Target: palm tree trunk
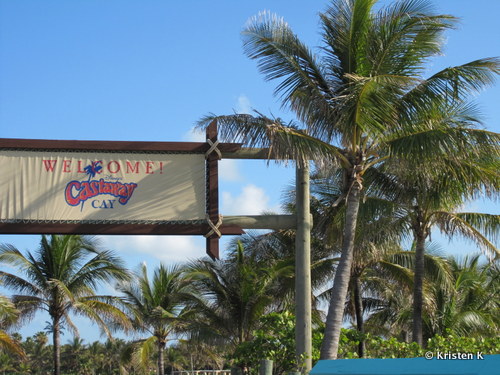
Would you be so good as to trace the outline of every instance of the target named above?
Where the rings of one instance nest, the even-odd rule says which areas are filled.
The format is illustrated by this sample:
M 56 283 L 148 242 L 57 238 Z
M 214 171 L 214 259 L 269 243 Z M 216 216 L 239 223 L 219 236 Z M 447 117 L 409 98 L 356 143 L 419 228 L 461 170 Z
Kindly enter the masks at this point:
M 159 337 L 158 338 L 158 375 L 164 375 L 164 354 L 165 340 Z
M 359 212 L 361 184 L 354 181 L 352 185 L 347 197 L 346 217 L 343 237 L 342 252 L 335 274 L 330 303 L 326 321 L 325 333 L 321 349 L 320 359 L 337 359 L 339 341 L 343 318 L 344 308 L 351 272 L 357 216 Z
M 355 275 L 354 286 L 354 300 L 356 319 L 357 329 L 360 334 L 359 342 L 358 347 L 358 354 L 359 358 L 363 358 L 365 351 L 364 328 L 363 309 L 363 305 L 361 293 L 361 289 L 359 277 Z
M 53 324 L 53 359 L 54 371 L 54 375 L 60 375 L 60 369 L 61 365 L 60 358 L 60 318 L 56 316 L 54 316 L 53 318 L 52 316 Z
M 412 341 L 417 343 L 421 346 L 423 345 L 422 320 L 423 294 L 424 265 L 425 243 L 425 233 L 422 233 L 422 230 L 415 233 L 416 238 L 415 257 L 414 283 L 413 296 L 413 316 L 412 337 Z

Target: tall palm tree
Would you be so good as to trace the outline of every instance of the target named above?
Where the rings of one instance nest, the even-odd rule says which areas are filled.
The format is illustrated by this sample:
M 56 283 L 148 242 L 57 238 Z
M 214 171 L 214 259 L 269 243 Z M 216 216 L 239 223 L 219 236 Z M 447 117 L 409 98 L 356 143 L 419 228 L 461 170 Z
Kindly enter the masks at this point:
M 378 300 L 367 319 L 368 330 L 379 335 L 390 336 L 395 336 L 406 342 L 411 341 L 412 321 L 412 297 L 411 293 L 414 281 L 415 257 L 415 251 L 401 251 L 388 254 L 387 258 L 383 259 L 367 268 L 363 276 L 370 289 Z M 438 252 L 437 247 L 428 247 L 425 256 L 425 266 L 424 270 L 425 278 L 424 288 L 423 311 L 426 318 L 434 313 L 435 305 L 429 292 L 434 284 L 441 286 L 442 290 L 451 290 L 453 282 L 450 267 L 446 259 L 431 253 Z
M 500 189 L 500 179 L 498 173 L 500 166 L 500 150 L 498 146 L 491 147 L 487 145 L 474 145 L 476 151 L 471 154 L 466 151 L 459 154 L 444 155 L 438 160 L 429 162 L 422 166 L 417 160 L 394 163 L 388 162 L 378 172 L 388 173 L 375 184 L 382 181 L 382 185 L 392 185 L 391 190 L 394 194 L 395 203 L 399 208 L 398 219 L 399 225 L 412 235 L 415 246 L 415 267 L 413 289 L 413 317 L 412 340 L 423 345 L 423 325 L 422 318 L 424 271 L 424 256 L 426 241 L 430 238 L 432 228 L 438 228 L 441 233 L 450 238 L 458 236 L 474 241 L 480 249 L 493 259 L 500 256 L 500 252 L 495 245 L 500 230 L 500 216 L 496 215 L 472 212 L 459 212 L 459 208 L 468 200 L 485 193 L 491 195 L 497 194 Z
M 269 147 L 274 158 L 303 161 L 310 159 L 320 162 L 339 165 L 343 171 L 342 196 L 346 206 L 341 258 L 335 274 L 333 291 L 327 318 L 321 358 L 336 358 L 345 300 L 349 283 L 356 228 L 364 175 L 371 169 L 377 167 L 394 158 L 418 158 L 423 162 L 447 154 L 473 150 L 478 143 L 498 143 L 498 135 L 470 128 L 476 121 L 462 101 L 470 94 L 493 82 L 494 77 L 500 70 L 499 60 L 493 58 L 481 59 L 462 65 L 445 69 L 426 79 L 421 75 L 429 58 L 441 52 L 443 32 L 454 25 L 456 18 L 434 13 L 428 1 L 401 0 L 376 11 L 372 10 L 377 0 L 332 0 L 326 11 L 320 15 L 323 42 L 319 57 L 300 41 L 284 20 L 264 12 L 251 20 L 243 32 L 245 53 L 257 62 L 266 79 L 279 81 L 275 92 L 280 98 L 284 107 L 291 109 L 300 121 L 301 125 L 275 118 L 269 118 L 259 113 L 252 115 L 206 116 L 199 121 L 201 127 L 216 119 L 221 128 L 221 138 L 240 141 L 254 147 Z
M 152 350 L 152 345 L 156 346 L 158 355 L 157 368 L 159 375 L 163 375 L 165 367 L 164 360 L 164 351 L 167 341 L 174 332 L 179 329 L 182 322 L 190 313 L 185 301 L 191 296 L 191 284 L 179 266 L 168 267 L 161 265 L 154 270 L 153 276 L 150 280 L 146 264 L 142 264 L 139 272 L 133 280 L 122 284 L 118 288 L 123 294 L 126 305 L 132 317 L 134 327 L 140 331 L 149 333 L 151 337 L 137 342 L 135 355 L 139 362 L 143 365 L 149 361 L 149 355 Z
M 295 231 L 291 230 L 280 230 L 267 233 L 258 233 L 248 232 L 229 244 L 236 247 L 238 240 L 243 245 L 246 254 L 260 263 L 269 266 L 277 266 L 282 268 L 286 268 L 290 271 L 282 274 L 271 287 L 271 293 L 280 297 L 275 299 L 274 305 L 277 310 L 293 310 L 295 305 L 294 301 L 295 291 Z M 313 305 L 317 304 L 314 296 L 315 292 L 324 288 L 325 280 L 330 279 L 334 272 L 334 267 L 339 259 L 334 257 L 334 249 L 324 239 L 319 233 L 313 233 L 311 237 L 311 281 Z M 314 306 L 313 311 L 313 318 L 321 319 L 318 305 Z M 318 213 L 313 209 L 313 217 Z
M 397 205 L 383 199 L 372 191 L 366 190 L 362 193 L 363 204 L 359 207 L 357 233 L 355 237 L 354 252 L 350 280 L 344 314 L 345 319 L 350 318 L 359 333 L 358 356 L 363 357 L 365 352 L 364 333 L 364 322 L 366 313 L 376 308 L 381 302 L 377 297 L 377 292 L 367 276 L 370 270 L 376 267 L 385 271 L 392 270 L 386 276 L 391 277 L 404 278 L 389 260 L 392 255 L 401 251 L 399 243 L 404 234 L 399 226 L 395 225 L 397 221 Z M 311 186 L 313 194 L 317 199 L 315 206 L 318 206 L 320 213 L 315 221 L 315 232 L 319 232 L 322 238 L 329 238 L 329 244 L 340 254 L 342 245 L 340 233 L 342 232 L 345 214 L 345 206 L 337 203 L 342 194 L 341 187 L 342 170 L 325 166 L 312 177 Z M 331 296 L 331 288 L 320 295 L 321 300 L 329 300 Z
M 247 252 L 240 242 L 226 260 L 214 261 L 206 258 L 195 261 L 188 265 L 187 271 L 192 278 L 193 285 L 199 296 L 194 302 L 193 308 L 197 311 L 197 317 L 192 334 L 193 338 L 213 342 L 219 342 L 227 344 L 232 348 L 241 343 L 250 340 L 253 332 L 258 327 L 258 321 L 262 314 L 277 306 L 275 291 L 277 281 L 293 275 L 293 270 L 287 260 L 274 263 L 258 260 L 255 255 Z
M 499 323 L 498 314 L 499 303 L 498 298 L 498 263 L 479 263 L 479 256 L 467 257 L 461 262 L 454 257 L 445 258 L 429 254 L 425 254 L 424 302 L 422 312 L 423 338 L 428 339 L 436 335 L 444 336 L 451 333 L 460 336 L 469 336 L 478 338 L 491 337 L 495 335 L 498 330 Z M 414 251 L 402 253 L 393 258 L 393 262 L 401 267 L 400 272 L 408 274 L 407 283 L 401 283 L 386 277 L 379 269 L 376 273 L 371 275 L 371 282 L 378 283 L 379 295 L 382 302 L 378 307 L 368 318 L 367 322 L 371 332 L 381 335 L 401 336 L 406 342 L 412 329 L 412 300 L 411 295 L 415 258 Z M 445 274 L 445 278 L 437 277 L 440 273 Z
M 127 316 L 115 306 L 116 298 L 111 296 L 96 295 L 96 289 L 104 282 L 128 279 L 129 275 L 122 263 L 111 251 L 99 250 L 92 239 L 77 235 L 53 235 L 42 236 L 39 247 L 35 253 L 29 252 L 24 255 L 12 245 L 0 245 L 0 263 L 7 264 L 17 269 L 19 275 L 0 271 L 0 279 L 6 287 L 21 293 L 12 297 L 14 303 L 23 315 L 31 315 L 40 310 L 46 310 L 50 316 L 53 344 L 53 363 L 55 375 L 60 375 L 60 337 L 61 329 L 64 325 L 76 333 L 78 328 L 72 323 L 70 313 L 80 314 L 96 322 L 103 331 L 110 335 L 109 327 L 111 322 L 130 327 Z
M 354 257 L 352 265 L 351 278 L 345 314 L 355 320 L 358 332 L 363 333 L 364 316 L 367 311 L 376 310 L 385 305 L 384 294 L 388 279 L 392 282 L 391 286 L 394 290 L 394 282 L 398 285 L 397 290 L 413 286 L 415 273 L 394 262 L 393 258 L 401 262 L 403 259 L 414 268 L 415 262 L 408 262 L 408 257 L 415 256 L 415 252 L 401 252 L 400 243 L 402 239 L 411 239 L 413 234 L 412 229 L 414 223 L 408 213 L 414 211 L 414 206 L 406 207 L 408 197 L 390 196 L 391 200 L 386 198 L 387 187 L 380 186 L 380 182 L 387 184 L 388 179 L 392 185 L 395 176 L 381 178 L 379 169 L 374 177 L 375 170 L 371 170 L 365 176 L 365 181 L 370 188 L 363 192 L 363 201 L 358 216 L 358 231 L 355 237 Z M 342 229 L 342 222 L 337 219 L 346 212 L 334 206 L 340 194 L 338 181 L 339 177 L 338 169 L 324 168 L 312 180 L 312 189 L 320 204 L 324 219 L 317 220 L 318 230 L 325 232 Z M 450 285 L 450 271 L 442 265 L 439 258 L 427 256 L 427 270 L 425 274 L 434 278 L 438 277 L 441 285 Z M 408 179 L 402 195 L 406 195 L 420 184 L 420 180 Z M 462 199 L 462 190 L 451 190 L 457 200 Z M 357 354 L 361 357 L 364 351 L 363 341 L 361 338 Z M 445 191 L 436 180 L 437 188 L 441 187 L 440 194 L 444 197 Z M 414 171 L 418 166 L 402 169 Z M 376 184 L 370 182 L 373 178 L 380 180 Z M 470 169 L 480 168 L 485 166 L 477 165 Z M 325 222 L 337 224 L 324 226 Z M 427 187 L 426 191 L 431 191 L 433 187 Z M 398 189 L 391 188 L 392 193 Z M 468 158 L 467 163 L 472 162 Z M 485 239 L 478 234 L 481 239 Z
M 454 257 L 448 258 L 453 277 L 453 283 L 452 288 L 445 288 L 439 283 L 432 283 L 430 294 L 435 304 L 435 308 L 430 316 L 426 319 L 429 336 L 439 335 L 444 336 L 449 332 L 458 336 L 464 336 L 480 338 L 493 337 L 500 331 L 500 317 L 498 313 L 500 309 L 500 301 L 498 297 L 500 292 L 500 271 L 498 262 L 482 262 L 479 255 L 465 256 L 461 261 Z

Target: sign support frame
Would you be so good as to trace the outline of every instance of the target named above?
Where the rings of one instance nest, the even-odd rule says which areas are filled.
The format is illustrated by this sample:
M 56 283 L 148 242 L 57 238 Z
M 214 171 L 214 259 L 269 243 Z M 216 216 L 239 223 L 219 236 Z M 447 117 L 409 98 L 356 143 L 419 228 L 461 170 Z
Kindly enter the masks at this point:
M 216 119 L 206 129 L 207 142 L 154 142 L 47 140 L 13 139 L 0 138 L 0 149 L 25 150 L 79 151 L 86 152 L 90 151 L 136 153 L 200 153 L 206 155 L 206 222 L 200 224 L 199 220 L 192 223 L 108 223 L 102 224 L 51 222 L 0 222 L 0 234 L 71 234 L 136 235 L 205 235 L 208 255 L 213 259 L 219 259 L 219 239 L 221 235 L 239 235 L 244 233 L 243 228 L 252 229 L 296 229 L 296 254 L 295 258 L 296 280 L 296 355 L 303 360 L 303 370 L 307 374 L 311 369 L 312 346 L 311 341 L 311 285 L 310 238 L 312 223 L 310 212 L 309 173 L 309 161 L 296 161 L 296 187 L 297 211 L 296 215 L 238 216 L 226 216 L 223 221 L 219 213 L 218 180 L 218 162 L 221 158 L 236 159 L 255 159 L 268 160 L 273 159 L 269 149 L 245 148 L 239 143 L 219 143 Z

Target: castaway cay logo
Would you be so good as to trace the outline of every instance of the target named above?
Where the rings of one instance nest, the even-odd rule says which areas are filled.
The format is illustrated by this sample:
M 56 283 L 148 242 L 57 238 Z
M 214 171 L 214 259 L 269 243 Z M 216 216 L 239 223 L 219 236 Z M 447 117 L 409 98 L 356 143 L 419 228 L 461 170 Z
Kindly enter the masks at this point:
M 95 161 L 83 169 L 88 176 L 88 181 L 79 181 L 75 180 L 71 181 L 66 185 L 65 192 L 65 199 L 68 204 L 72 206 L 77 206 L 81 205 L 81 210 L 86 201 L 101 195 L 110 195 L 117 198 L 117 201 L 124 206 L 128 203 L 138 185 L 137 183 L 122 183 L 118 181 L 107 181 L 103 178 L 96 180 L 91 180 L 98 174 L 102 172 L 102 161 Z M 102 201 L 98 200 L 92 201 L 92 208 L 113 208 L 115 200 L 107 200 Z

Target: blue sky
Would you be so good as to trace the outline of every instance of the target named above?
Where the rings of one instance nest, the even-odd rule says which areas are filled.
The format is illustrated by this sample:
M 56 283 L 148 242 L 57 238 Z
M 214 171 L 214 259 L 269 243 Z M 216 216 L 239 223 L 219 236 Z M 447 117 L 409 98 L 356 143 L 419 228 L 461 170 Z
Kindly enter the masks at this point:
M 210 112 L 221 114 L 247 112 L 254 108 L 264 113 L 292 119 L 273 96 L 274 83 L 264 82 L 254 63 L 243 55 L 240 33 L 247 19 L 265 9 L 284 17 L 301 39 L 312 47 L 320 45 L 317 13 L 326 7 L 327 1 L 254 0 L 250 1 L 213 0 L 158 1 L 100 0 L 0 0 L 0 138 L 158 141 L 184 141 L 201 139 L 190 130 L 200 117 Z M 481 57 L 500 56 L 500 32 L 498 26 L 499 2 L 492 0 L 435 0 L 438 11 L 462 18 L 457 29 L 447 33 L 445 55 L 436 58 L 429 66 L 429 74 L 446 66 L 458 65 Z M 265 210 L 278 210 L 282 192 L 293 181 L 294 169 L 258 161 L 226 161 L 221 162 L 221 214 L 258 214 Z M 101 237 L 102 244 L 119 252 L 132 269 L 145 260 L 151 268 L 161 261 L 168 263 L 205 255 L 204 239 L 195 237 L 119 237 Z M 488 129 L 500 132 L 500 84 L 476 97 Z M 13 244 L 23 250 L 36 248 L 39 237 L 0 235 L 0 242 Z M 26 336 L 43 329 L 47 318 L 41 315 L 20 332 Z M 443 240 L 448 252 L 462 253 L 474 248 L 459 241 L 448 244 Z M 498 213 L 498 205 L 474 201 L 469 207 L 485 212 Z M 82 337 L 88 341 L 98 338 L 96 330 L 83 328 L 89 324 L 81 320 Z

